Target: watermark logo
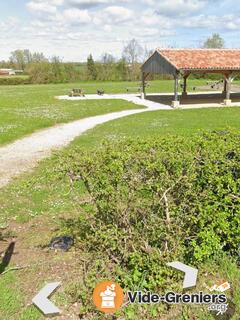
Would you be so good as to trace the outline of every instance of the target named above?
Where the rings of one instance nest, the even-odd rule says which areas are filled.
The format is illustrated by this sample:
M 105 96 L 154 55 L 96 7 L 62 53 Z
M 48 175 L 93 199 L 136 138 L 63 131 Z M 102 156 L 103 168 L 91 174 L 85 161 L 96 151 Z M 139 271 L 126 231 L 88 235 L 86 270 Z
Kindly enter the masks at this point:
M 122 305 L 124 300 L 124 293 L 122 289 L 117 283 L 110 281 L 105 281 L 98 284 L 97 285 L 94 290 L 93 295 L 93 301 L 96 307 L 101 311 L 109 314 L 114 313 L 121 308 Z
M 224 292 L 230 289 L 231 287 L 230 283 L 228 281 L 222 280 L 224 281 L 219 281 L 210 287 L 206 286 L 207 289 L 211 292 L 215 291 L 218 292 Z M 211 304 L 208 309 L 214 313 L 215 312 L 217 316 L 220 315 L 222 315 L 227 312 L 228 308 L 228 304 L 226 303 L 220 304 L 214 303 L 216 304 Z
M 206 288 L 210 291 L 212 292 L 213 291 L 224 292 L 230 289 L 231 287 L 230 283 L 226 281 L 222 281 L 218 282 L 212 286 L 210 287 L 207 286 Z

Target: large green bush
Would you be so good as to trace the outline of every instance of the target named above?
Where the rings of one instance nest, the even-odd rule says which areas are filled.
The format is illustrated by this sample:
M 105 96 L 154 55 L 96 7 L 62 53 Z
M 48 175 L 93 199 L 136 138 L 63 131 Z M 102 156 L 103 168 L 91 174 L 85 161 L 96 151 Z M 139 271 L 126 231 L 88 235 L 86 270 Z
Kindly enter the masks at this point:
M 125 287 L 139 287 L 154 290 L 169 287 L 172 271 L 166 266 L 166 262 L 177 260 L 196 265 L 213 256 L 220 255 L 224 252 L 237 258 L 239 253 L 240 230 L 240 132 L 215 132 L 189 138 L 167 136 L 159 139 L 126 141 L 118 143 L 108 143 L 94 153 L 83 153 L 78 150 L 71 154 L 65 163 L 65 169 L 72 181 L 83 181 L 91 198 L 88 210 L 80 215 L 79 220 L 71 224 L 71 230 L 81 245 L 98 260 L 100 256 L 103 264 Z

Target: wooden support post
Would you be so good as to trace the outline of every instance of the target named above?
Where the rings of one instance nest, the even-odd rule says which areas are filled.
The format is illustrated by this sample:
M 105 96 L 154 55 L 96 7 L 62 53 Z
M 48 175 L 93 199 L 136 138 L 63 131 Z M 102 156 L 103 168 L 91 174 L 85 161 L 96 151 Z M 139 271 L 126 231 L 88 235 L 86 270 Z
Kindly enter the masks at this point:
M 178 101 L 178 75 L 176 75 L 174 81 L 175 79 L 174 84 L 174 101 Z
M 224 85 L 223 92 L 221 92 L 225 95 L 226 95 L 227 87 L 227 82 L 225 78 L 224 81 Z
M 183 94 L 187 94 L 187 77 L 182 78 L 184 79 L 183 88 Z
M 144 99 L 146 98 L 146 87 L 145 80 L 146 76 L 144 72 L 142 72 L 142 91 L 141 98 Z
M 187 78 L 189 77 L 190 73 L 187 73 L 183 75 L 183 81 L 184 79 L 183 88 L 182 96 L 187 96 Z
M 178 88 L 179 76 L 177 73 L 174 77 L 174 101 L 172 101 L 172 107 L 175 108 L 179 107 L 178 92 Z
M 230 77 L 227 81 L 226 90 L 226 99 L 229 100 L 230 100 L 230 94 L 231 86 L 231 82 Z
M 230 95 L 231 89 L 231 82 L 232 80 L 231 75 L 227 74 L 229 75 L 225 75 L 226 87 L 226 99 L 224 101 L 224 105 L 230 105 L 231 103 Z

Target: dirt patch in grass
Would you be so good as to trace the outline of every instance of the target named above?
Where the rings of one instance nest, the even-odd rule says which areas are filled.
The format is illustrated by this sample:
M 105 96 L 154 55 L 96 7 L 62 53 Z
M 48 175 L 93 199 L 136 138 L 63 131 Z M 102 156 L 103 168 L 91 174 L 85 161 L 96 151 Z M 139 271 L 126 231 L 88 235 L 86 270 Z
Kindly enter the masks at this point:
M 73 247 L 68 252 L 56 251 L 49 249 L 48 245 L 52 237 L 56 235 L 56 228 L 51 220 L 45 217 L 38 217 L 24 224 L 11 223 L 5 232 L 10 232 L 11 236 L 0 242 L 0 252 L 4 252 L 12 241 L 15 241 L 15 248 L 9 264 L 6 268 L 4 272 L 11 272 L 17 274 L 17 283 L 13 284 L 13 289 L 20 291 L 23 298 L 23 303 L 27 308 L 31 306 L 32 299 L 46 283 L 53 282 L 61 282 L 61 287 L 51 299 L 60 309 L 63 313 L 56 319 L 79 319 L 79 304 L 74 301 L 70 301 L 65 292 L 65 290 L 68 286 L 82 278 L 81 269 L 81 265 L 83 262 L 81 259 L 81 253 Z M 8 270 L 15 267 L 19 268 L 23 267 L 23 269 L 13 270 Z M 5 277 L 6 273 L 0 276 Z M 39 317 L 41 316 L 40 312 Z

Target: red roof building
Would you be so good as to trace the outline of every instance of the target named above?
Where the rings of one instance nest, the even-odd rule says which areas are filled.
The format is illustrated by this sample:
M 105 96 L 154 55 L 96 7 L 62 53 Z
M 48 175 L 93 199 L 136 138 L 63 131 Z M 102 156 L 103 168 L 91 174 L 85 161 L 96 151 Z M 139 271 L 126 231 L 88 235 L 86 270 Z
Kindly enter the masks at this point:
M 157 52 L 163 57 L 179 71 L 183 70 L 206 71 L 210 72 L 211 71 L 235 71 L 240 70 L 240 50 L 236 49 L 157 49 Z
M 171 74 L 175 79 L 175 97 L 174 101 L 176 101 L 175 105 L 178 105 L 178 83 L 179 77 L 182 77 L 184 81 L 183 90 L 183 94 L 187 94 L 187 79 L 191 73 L 218 73 L 223 75 L 224 81 L 224 90 L 226 94 L 225 104 L 229 104 L 231 102 L 230 97 L 231 82 L 236 75 L 240 73 L 240 49 L 156 49 L 150 58 L 142 65 L 143 93 L 145 96 L 145 80 L 148 74 Z

